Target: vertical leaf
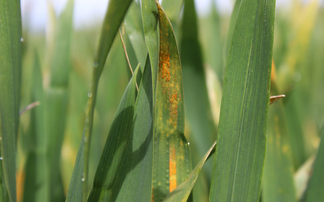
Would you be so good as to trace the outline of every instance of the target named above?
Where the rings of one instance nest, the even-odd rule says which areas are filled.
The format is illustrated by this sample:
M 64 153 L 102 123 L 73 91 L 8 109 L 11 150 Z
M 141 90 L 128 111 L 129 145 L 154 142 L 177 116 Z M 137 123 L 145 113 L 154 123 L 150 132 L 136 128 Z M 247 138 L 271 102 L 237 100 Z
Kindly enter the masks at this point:
M 106 142 L 96 173 L 92 190 L 88 199 L 89 202 L 102 201 L 116 201 L 119 195 L 120 190 L 124 181 L 130 165 L 126 165 L 131 162 L 132 139 L 133 122 L 135 98 L 136 98 L 135 93 L 136 79 L 139 66 L 138 66 L 135 71 L 133 76 L 129 83 L 121 100 L 108 135 Z
M 210 105 L 206 83 L 205 72 L 201 50 L 198 38 L 198 32 L 197 15 L 195 9 L 195 5 L 193 0 L 185 0 L 181 31 L 181 41 L 180 45 L 181 61 L 183 69 L 183 78 L 185 102 L 185 112 L 189 125 L 190 131 L 191 150 L 193 165 L 196 165 L 200 160 L 216 138 L 217 129 L 214 123 Z M 212 175 L 212 160 L 206 163 L 203 169 L 203 174 L 199 176 L 202 176 L 209 186 Z M 208 191 L 209 187 L 206 189 L 199 189 L 202 185 L 201 181 L 198 180 L 197 185 L 193 192 L 193 196 L 196 200 L 201 201 L 200 195 L 208 195 Z M 221 47 L 213 47 L 215 48 L 221 50 Z
M 118 197 L 116 201 L 150 201 L 152 193 L 152 174 L 153 152 L 153 105 L 152 82 L 151 68 L 149 59 L 147 59 L 141 83 L 134 107 L 133 126 L 133 130 L 125 152 L 121 169 L 125 170 L 126 175 L 124 181 L 122 176 L 119 176 L 120 181 L 122 181 L 122 185 L 119 192 Z
M 305 201 L 309 202 L 322 201 L 324 200 L 324 194 L 323 190 L 324 178 L 323 172 L 324 162 L 324 130 L 322 127 L 321 135 L 321 139 L 317 154 L 315 161 L 313 165 L 313 170 L 312 175 L 309 181 L 305 195 L 304 194 Z
M 212 184 L 210 193 L 210 201 L 258 201 L 260 193 L 263 166 L 265 157 L 265 133 L 267 121 L 267 115 L 269 100 L 269 94 L 273 39 L 275 0 L 242 0 L 240 3 L 231 43 L 228 55 L 224 79 L 224 84 L 218 131 L 218 144 L 214 161 Z
M 31 118 L 29 131 L 29 135 L 28 137 L 32 145 L 29 152 L 27 156 L 27 160 L 25 166 L 25 175 L 24 188 L 23 201 L 27 202 L 31 201 L 40 202 L 49 201 L 49 193 L 48 172 L 49 170 L 46 166 L 46 145 L 45 126 L 44 122 L 45 112 L 45 107 L 44 94 L 42 80 L 42 76 L 41 72 L 39 59 L 37 54 L 35 54 L 33 73 L 32 96 L 32 102 L 38 101 L 41 104 L 31 111 Z
M 62 144 L 65 130 L 68 102 L 68 84 L 70 69 L 70 46 L 72 30 L 72 21 L 74 2 L 73 0 L 69 0 L 65 8 L 57 20 L 54 26 L 54 31 L 53 56 L 50 64 L 51 76 L 50 88 L 46 89 L 44 103 L 46 107 L 45 112 L 46 140 L 47 157 L 46 166 L 48 177 L 47 181 L 49 189 L 49 198 L 43 200 L 56 201 L 61 201 L 65 199 L 60 168 L 60 157 Z
M 296 201 L 295 190 L 293 176 L 293 166 L 291 157 L 291 153 L 289 137 L 286 118 L 284 109 L 282 101 L 280 100 L 271 105 L 269 112 L 268 128 L 267 133 L 267 147 L 265 163 L 264 168 L 263 181 L 262 198 L 264 202 L 283 202 Z M 275 84 L 272 82 L 271 91 L 273 94 L 277 94 L 277 90 Z
M 0 71 L 0 126 L 1 148 L 2 165 L 1 170 L 1 176 L 3 173 L 2 183 L 5 182 L 5 186 L 1 187 L 1 191 L 3 195 L 6 195 L 5 187 L 8 190 L 10 201 L 15 202 L 16 200 L 16 137 L 18 132 L 19 114 L 20 77 L 21 71 L 21 36 L 22 38 L 21 24 L 20 1 L 0 0 L 0 61 L 1 66 Z
M 204 66 L 203 65 L 202 56 L 198 39 L 198 31 L 194 1 L 192 0 L 186 0 L 185 2 L 182 29 L 181 47 L 180 51 L 183 70 L 183 78 L 185 102 L 185 107 L 186 117 L 188 118 L 192 134 L 191 138 L 198 149 L 198 158 L 195 159 L 194 164 L 198 163 L 198 162 L 211 145 L 216 138 L 216 128 L 213 121 L 211 112 L 206 83 Z M 208 176 L 209 180 L 211 176 L 211 165 L 208 166 Z
M 173 30 L 170 22 L 166 16 L 161 6 L 157 3 L 159 11 L 160 44 L 159 59 L 159 66 L 157 87 L 156 94 L 154 132 L 154 148 L 153 171 L 153 190 L 152 201 L 161 201 L 168 193 L 172 191 L 181 183 L 188 178 L 191 168 L 190 156 L 188 143 L 184 135 L 184 111 L 183 98 L 182 73 L 178 49 Z
M 127 33 L 136 56 L 137 60 L 141 65 L 141 71 L 143 72 L 145 66 L 145 62 L 147 54 L 147 50 L 143 33 L 142 28 L 143 30 L 143 28 L 140 9 L 139 5 L 134 1 L 131 5 L 127 14 L 124 21 L 125 29 Z
M 142 0 L 141 3 L 142 17 L 145 40 L 151 64 L 152 74 L 153 96 L 154 100 L 155 98 L 155 94 L 157 82 L 157 74 L 159 61 L 158 48 L 158 37 L 157 33 L 158 15 L 158 10 L 156 4 L 154 0 Z M 153 102 L 154 106 L 155 106 L 155 101 Z
M 93 117 L 94 109 L 97 93 L 98 82 L 106 60 L 106 58 L 109 52 L 119 27 L 122 21 L 131 2 L 131 0 L 126 0 L 122 1 L 116 0 L 111 0 L 109 2 L 107 11 L 104 20 L 99 41 L 99 45 L 96 56 L 95 61 L 93 65 L 93 73 L 92 80 L 90 88 L 90 92 L 88 94 L 88 102 L 87 111 L 83 135 L 78 152 L 75 165 L 69 187 L 69 190 L 66 201 L 87 201 L 88 191 L 87 187 L 88 179 L 88 169 L 90 144 L 92 127 L 93 123 Z
M 287 123 L 289 134 L 289 138 L 292 151 L 292 157 L 295 170 L 299 168 L 303 163 L 306 159 L 305 142 L 304 136 L 302 128 L 302 123 L 299 115 L 298 112 L 296 104 L 296 100 L 298 99 L 296 90 L 295 91 L 290 92 L 290 93 L 285 100 L 284 105 Z

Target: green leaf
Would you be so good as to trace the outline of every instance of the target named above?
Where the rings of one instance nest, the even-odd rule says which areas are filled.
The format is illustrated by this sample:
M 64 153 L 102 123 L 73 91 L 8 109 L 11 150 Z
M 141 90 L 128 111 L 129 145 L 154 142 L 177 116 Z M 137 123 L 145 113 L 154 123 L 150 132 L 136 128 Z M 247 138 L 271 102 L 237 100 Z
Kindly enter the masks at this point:
M 96 75 L 95 80 L 98 80 L 100 76 L 104 66 L 106 59 L 107 56 L 110 50 L 115 37 L 119 27 L 121 23 L 124 18 L 127 11 L 131 2 L 133 1 L 129 0 L 125 0 L 121 1 L 115 0 L 111 0 L 113 1 L 109 1 L 108 7 L 104 20 L 101 31 L 99 42 L 99 47 L 98 47 L 96 56 L 93 69 L 94 69 L 95 77 Z
M 185 114 L 189 121 L 191 132 L 190 138 L 192 139 L 191 143 L 197 147 L 198 155 L 193 155 L 194 159 L 194 165 L 199 162 L 201 158 L 211 145 L 216 138 L 216 127 L 213 120 L 208 95 L 205 76 L 205 72 L 203 64 L 202 55 L 198 39 L 198 31 L 194 1 L 192 0 L 186 0 L 185 2 L 182 26 L 182 34 L 180 50 L 183 75 L 184 92 L 185 100 Z M 212 166 L 210 163 L 206 169 L 208 178 L 209 180 L 211 177 Z
M 43 200 L 56 201 L 64 201 L 65 196 L 60 169 L 61 168 L 60 163 L 61 150 L 64 136 L 67 113 L 68 105 L 68 85 L 71 62 L 70 61 L 70 51 L 71 37 L 73 25 L 72 18 L 73 14 L 74 2 L 73 0 L 69 0 L 65 8 L 58 18 L 54 23 L 53 30 L 54 28 L 53 44 L 48 44 L 49 46 L 53 45 L 53 53 L 48 57 L 52 57 L 50 63 L 51 79 L 50 86 L 45 91 L 44 106 L 45 104 L 45 115 L 46 153 L 47 157 L 46 160 L 47 180 L 48 185 L 45 185 L 49 190 L 48 198 Z
M 235 3 L 231 16 L 231 17 L 228 30 L 227 33 L 225 42 L 224 47 L 224 60 L 228 59 L 228 56 L 230 48 L 232 43 L 232 39 L 235 27 L 236 27 L 236 23 L 238 16 L 238 12 L 239 14 L 241 4 L 243 0 L 236 0 Z M 221 77 L 220 80 L 222 80 Z
M 177 24 L 179 20 L 180 16 L 181 9 L 183 6 L 184 0 L 172 1 L 174 0 L 165 0 L 163 1 L 162 2 L 162 6 L 171 23 L 173 28 L 174 28 L 175 24 Z
M 296 201 L 296 197 L 294 184 L 293 173 L 293 167 L 291 155 L 291 151 L 288 131 L 284 108 L 282 100 L 280 100 L 271 105 L 269 112 L 268 128 L 267 133 L 267 146 L 263 177 L 262 198 L 264 202 L 283 202 Z M 278 94 L 276 87 L 273 82 L 271 88 L 271 94 Z
M 178 201 L 186 202 L 198 177 L 199 174 L 203 166 L 209 157 L 214 153 L 216 145 L 216 141 L 212 146 L 199 162 L 191 173 L 187 180 L 185 181 L 181 184 L 166 197 L 163 201 L 168 202 L 180 202 Z
M 15 202 L 16 200 L 16 137 L 18 133 L 19 115 L 19 108 L 21 64 L 21 39 L 22 35 L 20 5 L 20 1 L 0 0 L 0 61 L 1 66 L 0 71 L 0 126 L 1 148 L 2 166 L 1 171 L 4 177 L 5 183 L 4 190 L 1 186 L 1 192 L 4 196 L 8 190 L 10 201 Z
M 157 3 L 159 11 L 160 44 L 159 59 L 159 67 L 158 78 L 155 102 L 154 141 L 153 179 L 153 188 L 152 201 L 161 201 L 168 193 L 172 191 L 180 184 L 188 178 L 191 170 L 191 163 L 188 143 L 184 135 L 184 112 L 182 76 L 179 54 L 174 34 L 170 22 L 166 16 L 161 6 Z
M 143 25 L 145 40 L 151 64 L 152 73 L 153 95 L 154 100 L 155 98 L 155 94 L 157 82 L 157 74 L 159 61 L 158 48 L 158 37 L 157 33 L 158 15 L 158 10 L 156 4 L 154 0 L 142 0 L 141 3 L 142 17 Z M 155 101 L 153 104 L 154 104 L 155 107 Z
M 49 169 L 46 166 L 46 148 L 45 125 L 44 121 L 45 113 L 45 107 L 43 87 L 42 80 L 42 75 L 40 67 L 40 62 L 37 54 L 35 54 L 33 72 L 32 97 L 32 102 L 38 101 L 41 104 L 35 108 L 31 110 L 31 116 L 29 132 L 28 139 L 31 144 L 30 149 L 28 153 L 26 162 L 25 167 L 25 173 L 24 188 L 23 201 L 27 202 L 32 201 L 38 202 L 43 201 L 49 201 L 49 183 L 47 178 Z
M 134 109 L 133 124 L 133 131 L 127 142 L 127 148 L 121 163 L 122 167 L 120 167 L 120 174 L 115 180 L 120 181 L 114 186 L 118 186 L 113 190 L 119 190 L 118 196 L 116 201 L 150 201 L 151 199 L 152 172 L 153 154 L 153 108 L 152 85 L 152 81 L 151 69 L 149 60 L 147 60 L 142 80 L 136 100 Z M 116 188 L 120 186 L 120 190 Z
M 94 109 L 97 93 L 97 89 L 99 81 L 100 76 L 102 71 L 108 54 L 110 50 L 117 32 L 129 6 L 132 0 L 126 0 L 122 1 L 118 0 L 111 0 L 109 2 L 107 11 L 103 23 L 99 41 L 99 45 L 96 56 L 95 61 L 93 65 L 93 74 L 91 83 L 90 87 L 90 91 L 88 94 L 88 102 L 86 118 L 83 135 L 78 152 L 75 165 L 70 183 L 66 201 L 86 201 L 88 194 L 87 187 L 88 179 L 89 155 L 91 135 L 92 128 L 93 122 L 93 117 Z
M 144 37 L 142 21 L 141 16 L 141 11 L 139 5 L 134 1 L 131 5 L 126 16 L 125 17 L 124 23 L 125 29 L 135 53 L 137 60 L 141 65 L 141 71 L 143 72 L 145 65 L 146 58 L 147 54 L 147 50 Z
M 224 51 L 224 44 L 222 36 L 221 23 L 221 17 L 219 13 L 217 11 L 216 6 L 214 1 L 212 1 L 212 9 L 208 27 L 210 27 L 211 31 L 207 37 L 208 43 L 208 52 L 205 53 L 206 57 L 207 60 L 213 69 L 217 74 L 219 80 L 223 82 L 223 75 L 225 66 L 223 64 L 225 60 L 224 57 L 225 56 Z M 208 39 L 212 38 L 212 40 L 208 40 Z
M 305 201 L 309 202 L 324 201 L 324 194 L 323 190 L 324 178 L 323 172 L 324 162 L 324 128 L 322 128 L 321 135 L 321 139 L 317 154 L 313 167 L 312 175 L 309 181 L 305 195 L 304 194 Z
M 289 134 L 290 145 L 292 150 L 292 156 L 294 167 L 295 170 L 299 168 L 304 162 L 306 160 L 305 141 L 303 132 L 302 127 L 302 123 L 300 117 L 298 113 L 296 100 L 298 99 L 296 92 L 297 91 L 291 91 L 284 100 L 284 106 L 286 117 Z
M 176 0 L 178 1 L 170 0 L 166 0 L 162 1 L 162 6 L 166 14 L 166 15 L 170 21 L 174 31 L 177 38 L 178 40 L 179 35 L 178 33 L 180 17 L 180 13 L 183 6 L 184 0 Z
M 275 7 L 275 1 L 255 0 L 251 1 L 243 0 L 240 3 L 227 60 L 227 64 L 225 72 L 223 93 L 221 104 L 220 118 L 218 130 L 218 144 L 214 162 L 212 182 L 210 193 L 210 201 L 258 201 L 260 193 L 263 167 L 265 156 L 265 147 L 266 139 L 265 134 L 267 122 L 267 114 L 269 102 L 269 90 L 272 55 L 273 38 Z
M 134 74 L 127 87 L 118 108 L 112 125 L 109 132 L 106 142 L 96 173 L 92 190 L 88 199 L 89 202 L 102 201 L 116 201 L 122 184 L 125 179 L 127 172 L 130 167 L 127 164 L 131 163 L 132 151 L 132 130 L 134 126 L 133 120 L 134 112 L 136 79 L 139 66 L 135 70 Z
M 73 16 L 74 0 L 69 0 L 66 5 L 65 8 L 60 15 L 57 20 L 54 27 L 54 39 L 53 54 L 50 68 L 51 72 L 51 82 L 50 87 L 58 87 L 67 88 L 70 69 L 71 64 L 70 63 L 71 36 L 73 28 Z

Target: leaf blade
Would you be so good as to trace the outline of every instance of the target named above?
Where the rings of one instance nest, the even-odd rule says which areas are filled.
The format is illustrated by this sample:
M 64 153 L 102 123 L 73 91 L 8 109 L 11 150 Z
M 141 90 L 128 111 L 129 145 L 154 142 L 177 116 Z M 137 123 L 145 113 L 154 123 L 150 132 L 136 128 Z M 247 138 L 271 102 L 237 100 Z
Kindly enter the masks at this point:
M 322 188 L 324 181 L 323 173 L 322 172 L 324 164 L 324 130 L 322 126 L 321 139 L 320 144 L 318 150 L 316 158 L 313 165 L 313 172 L 311 177 L 308 183 L 306 192 L 304 196 L 307 202 L 320 201 L 324 200 L 324 194 Z
M 69 189 L 67 196 L 66 201 L 87 201 L 88 192 L 87 190 L 88 176 L 89 152 L 90 148 L 91 133 L 93 124 L 93 117 L 95 102 L 96 102 L 97 90 L 100 76 L 102 71 L 108 54 L 110 50 L 119 27 L 122 21 L 131 2 L 131 0 L 117 1 L 119 0 L 111 0 L 108 5 L 101 32 L 99 41 L 99 45 L 96 56 L 93 66 L 93 73 L 90 88 L 86 118 L 83 135 L 78 152 L 76 160 L 76 165 L 73 170 L 72 177 L 70 182 Z
M 270 106 L 269 115 L 267 135 L 267 147 L 265 163 L 264 167 L 263 180 L 262 198 L 264 202 L 287 201 L 296 201 L 293 174 L 293 168 L 291 156 L 291 151 L 289 141 L 289 136 L 283 103 L 281 100 L 280 100 Z M 272 83 L 272 87 L 271 92 L 275 94 L 278 92 L 274 83 Z
M 152 201 L 161 201 L 166 195 L 177 187 L 177 185 L 186 180 L 191 169 L 190 156 L 188 144 L 184 134 L 184 115 L 183 94 L 182 75 L 179 54 L 175 37 L 172 27 L 161 6 L 157 3 L 159 14 L 160 42 L 158 82 L 157 80 L 155 103 L 154 141 L 153 178 L 153 188 Z
M 265 134 L 269 96 L 269 90 L 271 66 L 272 55 L 273 35 L 275 1 L 246 1 L 242 0 L 240 3 L 227 60 L 227 66 L 225 72 L 223 93 L 218 132 L 218 144 L 214 161 L 212 184 L 210 193 L 210 201 L 258 201 L 261 187 L 262 172 L 265 155 Z
M 5 0 L 0 2 L 0 20 L 1 24 L 0 29 L 0 61 L 1 65 L 0 72 L 0 124 L 1 145 L 2 169 L 4 176 L 4 178 L 9 195 L 10 201 L 17 201 L 16 192 L 16 138 L 18 133 L 19 115 L 19 108 L 21 64 L 21 39 L 22 35 L 20 5 L 20 1 L 11 1 Z M 4 188 L 3 192 L 5 195 L 7 191 Z
M 123 164 L 125 164 L 123 156 L 126 155 L 127 150 L 129 147 L 128 143 L 130 140 L 132 134 L 134 110 L 135 98 L 135 93 L 136 79 L 139 66 L 138 66 L 135 71 L 126 89 L 122 99 L 116 112 L 114 120 L 109 132 L 106 142 L 96 173 L 94 181 L 93 187 L 89 196 L 88 201 L 114 201 L 118 198 L 119 190 L 121 185 L 121 181 L 126 174 L 123 172 L 127 172 L 123 168 Z

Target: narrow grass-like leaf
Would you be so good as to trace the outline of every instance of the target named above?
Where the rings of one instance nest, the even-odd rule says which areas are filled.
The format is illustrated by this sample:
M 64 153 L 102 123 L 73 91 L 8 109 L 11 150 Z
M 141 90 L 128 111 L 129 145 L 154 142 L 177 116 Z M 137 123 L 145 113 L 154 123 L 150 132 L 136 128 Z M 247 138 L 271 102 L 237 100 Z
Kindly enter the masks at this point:
M 306 160 L 305 141 L 305 140 L 302 128 L 302 124 L 301 119 L 298 113 L 298 110 L 296 101 L 298 98 L 297 93 L 296 91 L 292 91 L 287 96 L 284 101 L 284 106 L 286 117 L 289 134 L 290 145 L 292 150 L 292 156 L 294 168 L 295 170 L 299 168 L 304 162 Z
M 200 45 L 198 39 L 198 32 L 197 15 L 195 9 L 195 5 L 193 0 L 185 0 L 182 24 L 181 29 L 181 36 L 180 49 L 181 61 L 183 69 L 183 79 L 185 102 L 185 114 L 189 124 L 190 132 L 189 140 L 191 144 L 191 154 L 193 165 L 196 165 L 200 160 L 216 138 L 217 129 L 216 128 L 211 111 L 205 77 L 205 72 Z M 208 192 L 212 174 L 212 161 L 208 161 L 203 168 L 203 174 L 199 176 L 203 178 L 207 181 L 207 188 L 203 195 L 208 195 Z M 193 192 L 193 197 L 200 202 L 203 199 L 199 198 L 200 191 L 198 186 L 202 186 L 201 181 L 198 180 L 195 188 Z M 213 47 L 215 48 L 221 50 L 221 47 Z M 221 54 L 218 58 L 222 58 Z
M 181 184 L 166 197 L 163 201 L 168 202 L 186 202 L 190 194 L 195 183 L 202 168 L 206 161 L 213 153 L 214 150 L 215 152 L 216 143 L 216 141 L 212 146 L 199 162 L 191 173 L 188 179 Z
M 183 78 L 185 102 L 185 112 L 190 124 L 192 143 L 196 145 L 198 153 L 197 157 L 194 162 L 194 164 L 198 163 L 201 158 L 211 145 L 216 138 L 216 129 L 211 112 L 206 83 L 205 74 L 200 47 L 198 39 L 198 31 L 194 1 L 192 0 L 186 0 L 185 2 L 182 26 L 182 33 L 180 49 L 181 57 L 181 61 L 183 69 Z M 209 164 L 207 169 L 209 178 L 210 180 L 211 176 L 212 164 Z
M 154 149 L 153 172 L 153 188 L 152 201 L 161 201 L 168 193 L 172 191 L 180 184 L 187 179 L 191 170 L 191 163 L 188 143 L 184 135 L 184 112 L 182 76 L 182 72 L 177 44 L 175 38 L 170 22 L 166 16 L 161 6 L 157 3 L 159 11 L 160 44 L 159 59 L 159 65 L 158 80 L 156 94 L 154 132 Z
M 153 109 L 152 80 L 151 69 L 149 60 L 147 60 L 138 94 L 136 100 L 134 109 L 133 126 L 132 134 L 127 143 L 124 157 L 123 157 L 120 168 L 122 175 L 118 175 L 118 184 L 114 190 L 118 190 L 117 186 L 121 186 L 116 201 L 151 201 L 152 185 L 152 174 L 153 152 Z
M 316 158 L 314 162 L 312 175 L 310 179 L 304 196 L 305 200 L 303 201 L 309 202 L 324 201 L 324 194 L 323 190 L 324 180 L 323 170 L 324 166 L 324 131 L 322 128 L 321 135 L 321 141 L 318 150 Z
M 99 41 L 99 45 L 96 56 L 95 61 L 93 65 L 93 74 L 92 81 L 90 87 L 90 91 L 88 94 L 88 104 L 86 118 L 83 135 L 78 152 L 75 165 L 72 176 L 66 201 L 86 201 L 88 194 L 87 188 L 88 178 L 88 169 L 90 144 L 92 127 L 93 123 L 93 117 L 94 109 L 97 93 L 98 82 L 108 54 L 112 45 L 114 39 L 122 21 L 131 2 L 131 0 L 126 0 L 122 1 L 116 0 L 111 0 L 109 2 L 107 11 L 104 20 Z
M 49 88 L 46 89 L 44 103 L 45 107 L 46 147 L 47 158 L 46 160 L 47 180 L 49 191 L 48 199 L 43 200 L 56 201 L 64 201 L 65 197 L 60 170 L 60 157 L 62 144 L 64 136 L 68 102 L 68 83 L 70 68 L 70 45 L 72 29 L 72 21 L 74 2 L 73 0 L 69 0 L 65 8 L 55 23 L 54 28 L 54 33 L 53 54 L 50 66 L 51 74 L 51 80 Z
M 227 60 L 227 64 L 225 72 L 223 93 L 218 131 L 218 144 L 214 161 L 212 184 L 210 192 L 210 201 L 258 201 L 260 193 L 263 166 L 265 157 L 265 147 L 266 139 L 265 134 L 267 122 L 267 115 L 269 100 L 270 77 L 272 56 L 275 2 L 274 0 L 267 1 L 265 0 L 242 0 L 240 3 Z
M 156 4 L 154 0 L 141 0 L 142 19 L 146 45 L 148 51 L 151 64 L 152 74 L 153 96 L 154 100 L 155 99 L 155 95 L 157 80 L 157 74 L 159 62 L 158 47 L 158 36 L 157 32 L 158 18 L 158 10 Z M 154 103 L 154 107 L 155 105 L 155 100 Z
M 231 17 L 228 30 L 227 33 L 225 42 L 224 47 L 224 60 L 225 62 L 228 58 L 228 56 L 231 44 L 236 22 L 237 21 L 238 13 L 240 9 L 241 3 L 244 0 L 236 0 L 235 3 L 231 16 Z M 222 80 L 221 77 L 220 80 Z
M 147 50 L 144 38 L 143 27 L 142 23 L 140 6 L 134 1 L 131 5 L 126 16 L 125 15 L 124 25 L 130 41 L 134 50 L 138 63 L 140 63 L 141 67 L 141 71 L 143 72 L 145 65 L 146 58 L 147 54 Z
M 265 163 L 264 168 L 263 179 L 262 200 L 265 202 L 290 202 L 296 201 L 295 190 L 293 176 L 293 166 L 291 156 L 291 151 L 290 147 L 289 136 L 283 103 L 281 100 L 271 105 L 269 112 L 269 116 L 267 134 L 267 147 Z M 275 84 L 272 83 L 271 87 L 271 91 L 273 94 L 277 94 L 277 90 Z
M 16 200 L 16 137 L 18 133 L 19 113 L 20 82 L 21 66 L 21 39 L 22 35 L 20 5 L 20 1 L 0 0 L 0 61 L 1 66 L 0 71 L 0 126 L 1 148 L 2 167 L 0 172 L 3 174 L 2 183 L 6 183 L 5 187 L 1 187 L 1 192 L 5 195 L 7 191 L 5 189 L 7 188 L 11 202 L 15 202 Z
M 31 116 L 29 132 L 29 141 L 32 145 L 29 152 L 28 151 L 27 160 L 25 166 L 25 175 L 24 188 L 23 201 L 26 202 L 32 201 L 39 202 L 49 201 L 49 188 L 48 177 L 47 179 L 49 169 L 46 166 L 46 150 L 45 127 L 44 121 L 45 113 L 44 93 L 43 89 L 41 69 L 39 59 L 37 54 L 35 54 L 33 72 L 32 96 L 31 101 L 37 101 L 41 104 L 35 108 L 31 110 Z
M 88 199 L 89 202 L 104 201 L 116 201 L 122 184 L 125 179 L 129 166 L 126 164 L 131 162 L 132 150 L 132 132 L 134 125 L 133 118 L 134 114 L 134 110 L 136 86 L 136 78 L 139 66 L 135 70 L 134 74 L 127 87 L 118 108 L 107 138 L 106 142 L 96 173 L 92 190 Z
M 212 5 L 212 9 L 210 19 L 210 23 L 209 25 L 211 30 L 210 34 L 208 38 L 212 38 L 212 40 L 208 40 L 209 47 L 208 52 L 205 53 L 207 61 L 208 61 L 212 68 L 217 74 L 219 80 L 223 82 L 224 65 L 224 61 L 226 61 L 224 58 L 224 44 L 221 34 L 222 36 L 221 29 L 221 17 L 216 8 L 215 2 L 213 1 L 211 7 Z

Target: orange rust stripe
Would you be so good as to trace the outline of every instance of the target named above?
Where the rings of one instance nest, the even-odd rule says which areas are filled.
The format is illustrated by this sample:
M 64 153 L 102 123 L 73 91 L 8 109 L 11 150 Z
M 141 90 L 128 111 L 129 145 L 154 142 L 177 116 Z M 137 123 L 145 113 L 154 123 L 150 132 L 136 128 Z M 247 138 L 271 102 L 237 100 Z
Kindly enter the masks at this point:
M 169 159 L 169 181 L 170 185 L 169 189 L 171 193 L 177 186 L 176 169 L 176 153 L 175 146 L 173 145 L 170 146 Z

